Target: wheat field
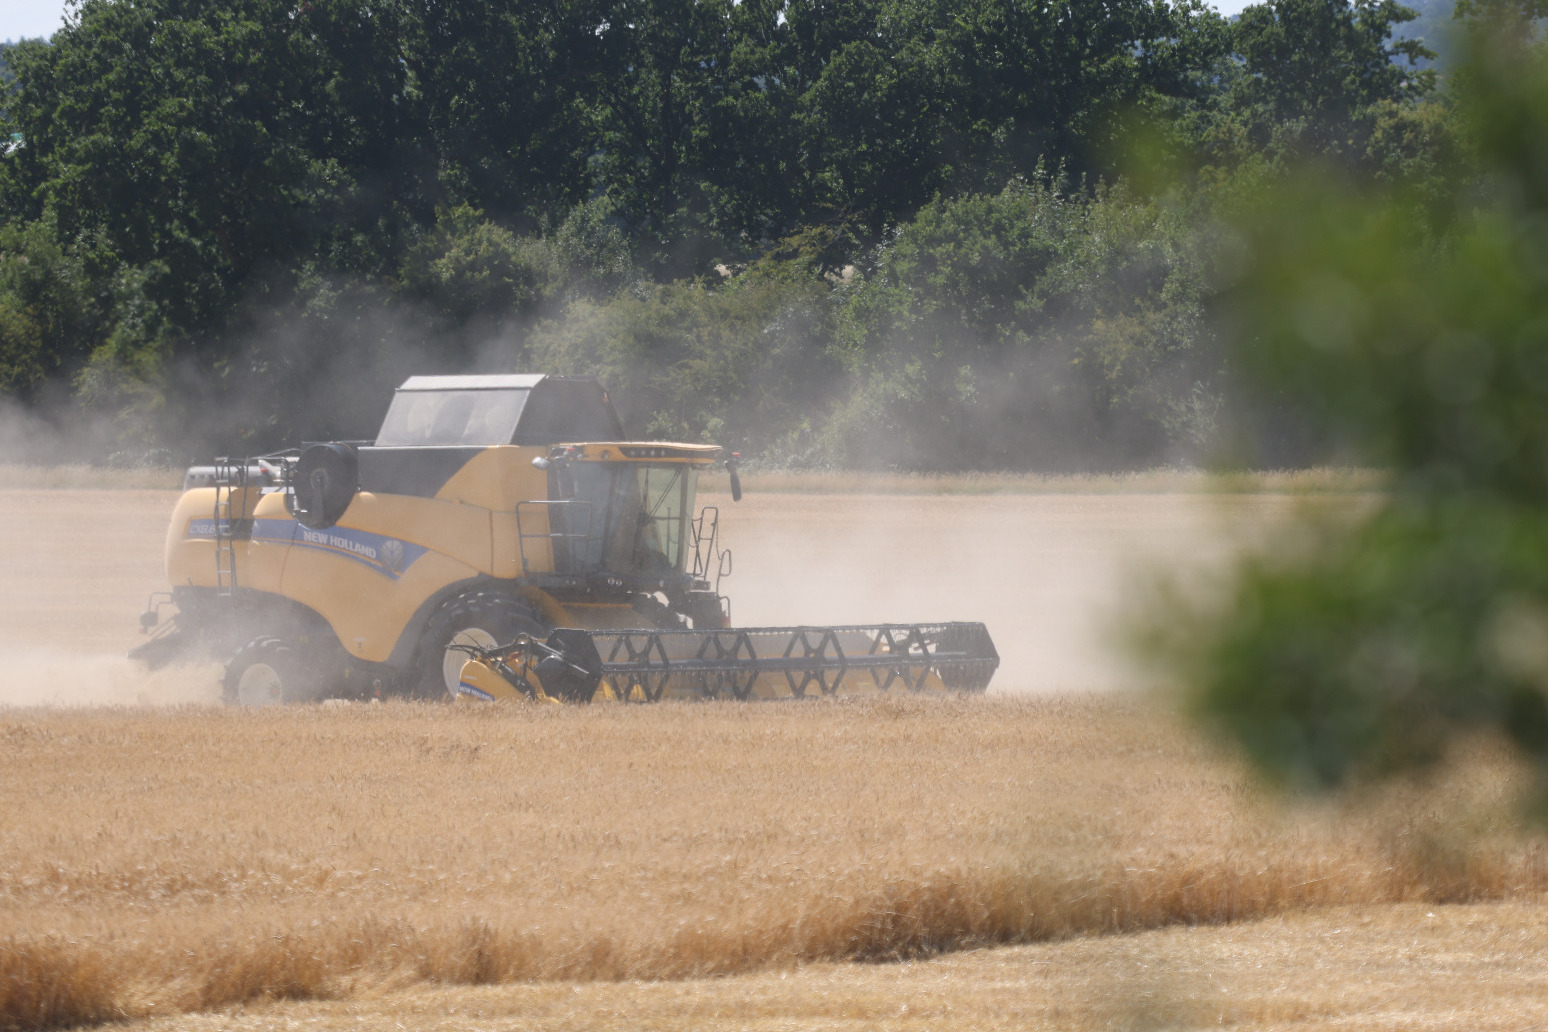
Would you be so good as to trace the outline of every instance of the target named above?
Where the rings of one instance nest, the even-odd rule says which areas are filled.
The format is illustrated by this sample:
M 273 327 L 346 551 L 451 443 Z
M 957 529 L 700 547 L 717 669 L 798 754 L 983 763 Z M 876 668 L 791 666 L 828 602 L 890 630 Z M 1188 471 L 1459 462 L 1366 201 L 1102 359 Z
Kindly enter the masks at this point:
M 0 1029 L 131 1021 L 149 1028 L 728 1028 L 1316 1027 L 1358 1013 L 1383 1015 L 1362 1026 L 1527 1027 L 1548 1009 L 1540 975 L 1548 844 L 1513 823 L 1521 772 L 1496 744 L 1473 742 L 1430 782 L 1340 804 L 1288 805 L 1260 791 L 1232 757 L 1135 694 L 1047 692 L 1115 671 L 1092 657 L 1090 608 L 1118 582 L 1109 551 L 1140 538 L 1208 562 L 1223 553 L 1207 522 L 1172 496 L 921 498 L 899 508 L 868 499 L 766 497 L 734 515 L 745 609 L 772 620 L 900 601 L 920 617 L 987 617 L 1007 661 L 987 698 L 873 697 L 836 702 L 486 709 L 394 703 L 241 711 L 213 707 L 215 669 L 191 669 L 148 679 L 124 665 L 140 594 L 155 586 L 168 491 L 0 490 L 0 800 Z M 1282 500 L 1233 496 L 1224 511 L 1256 534 L 1281 511 Z M 869 509 L 886 509 L 863 540 L 853 531 Z M 1490 988 L 1462 991 L 1442 975 L 1459 972 Z
M 704 978 L 822 961 L 902 959 L 992 944 L 1235 921 L 1314 906 L 1532 898 L 1548 886 L 1548 850 L 1507 830 L 1512 767 L 1484 745 L 1444 785 L 1361 812 L 1281 814 L 1259 797 L 1236 767 L 1157 713 L 1111 700 L 885 698 L 840 703 L 483 708 L 413 705 L 299 707 L 281 712 L 216 710 L 34 712 L 0 721 L 8 821 L 0 846 L 0 1016 L 19 1027 L 216 1008 L 258 999 L 347 997 L 385 985 Z M 1435 814 L 1469 815 L 1465 835 Z

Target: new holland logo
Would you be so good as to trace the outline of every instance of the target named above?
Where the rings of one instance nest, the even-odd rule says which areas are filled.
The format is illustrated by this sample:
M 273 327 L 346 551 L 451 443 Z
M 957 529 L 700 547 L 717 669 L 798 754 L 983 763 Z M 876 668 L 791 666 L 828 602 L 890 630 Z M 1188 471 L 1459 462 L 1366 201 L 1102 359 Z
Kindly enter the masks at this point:
M 464 681 L 459 681 L 457 688 L 458 692 L 469 696 L 475 698 L 487 701 L 495 701 L 494 696 Z
M 383 540 L 378 548 L 377 559 L 384 572 L 394 576 L 402 572 L 405 558 L 405 551 L 403 542 L 389 538 Z
M 251 537 L 253 542 L 275 543 L 316 550 L 358 562 L 392 579 L 396 579 L 429 549 L 423 546 L 361 530 L 338 526 L 324 530 L 315 530 L 302 526 L 294 519 L 256 519 L 252 522 Z M 190 520 L 186 536 L 192 539 L 210 539 L 217 537 L 217 523 L 212 518 Z

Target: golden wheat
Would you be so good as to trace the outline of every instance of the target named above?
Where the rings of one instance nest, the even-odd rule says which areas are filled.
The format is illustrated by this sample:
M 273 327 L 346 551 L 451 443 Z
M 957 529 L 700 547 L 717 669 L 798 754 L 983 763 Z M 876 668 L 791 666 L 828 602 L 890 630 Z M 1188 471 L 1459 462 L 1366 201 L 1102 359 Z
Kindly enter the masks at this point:
M 168 1015 L 132 1025 L 147 1032 L 250 1032 L 302 1028 L 315 1032 L 415 1029 L 419 1032 L 680 1032 L 726 1032 L 864 1029 L 873 1032 L 1019 1032 L 1030 1029 L 1095 1030 L 1238 1028 L 1267 1032 L 1333 1028 L 1379 1032 L 1511 1032 L 1548 1027 L 1548 930 L 1540 903 L 1502 902 L 1479 905 L 1396 904 L 1296 911 L 1235 925 L 1172 927 L 1120 936 L 1084 936 L 1049 943 L 966 951 L 892 964 L 814 963 L 723 978 L 652 981 L 530 982 L 488 986 L 422 984 L 360 988 L 344 999 L 258 1002 L 203 1014 Z
M 1368 811 L 1280 814 L 1258 797 L 1239 770 L 1156 712 L 1119 701 L 879 698 L 828 704 L 601 706 L 584 709 L 328 706 L 273 711 L 12 711 L 0 717 L 0 796 L 10 804 L 0 840 L 1 1026 L 30 1027 L 209 1008 L 261 998 L 336 998 L 388 983 L 691 978 L 828 960 L 905 958 L 978 945 L 1234 920 L 1309 906 L 1530 896 L 1548 886 L 1543 845 L 1509 831 L 1510 764 L 1484 746 L 1448 782 Z M 1458 833 L 1444 817 L 1460 812 L 1473 822 Z
M 919 965 L 824 968 L 825 960 L 922 956 L 966 947 L 1094 934 L 1103 951 L 1144 953 L 1147 935 L 1100 935 L 1376 901 L 1534 899 L 1544 883 L 1542 844 L 1509 830 L 1510 764 L 1487 744 L 1436 787 L 1397 793 L 1363 810 L 1278 812 L 1226 761 L 1167 719 L 1112 699 L 861 699 L 839 705 L 609 707 L 555 712 L 386 705 L 301 708 L 275 713 L 151 709 L 0 712 L 0 1027 L 47 1027 L 144 1016 L 223 1027 L 251 1000 L 250 1027 L 265 1027 L 291 1000 L 394 1028 L 396 1001 L 417 1001 L 413 1026 L 498 989 L 515 1009 L 502 1027 L 527 1028 L 531 1006 L 554 1015 L 543 1027 L 740 1027 L 710 997 L 756 1008 L 765 989 L 800 1013 L 875 1015 L 903 1000 L 922 1015 L 897 1027 L 1000 1027 L 1082 1023 L 1039 974 L 1044 1010 L 994 1011 L 943 1003 Z M 1195 563 L 1223 556 L 1230 539 L 1272 535 L 1292 497 L 1034 494 L 967 499 L 752 495 L 724 512 L 739 561 L 734 589 L 741 623 L 955 617 L 989 619 L 1005 658 L 995 691 L 1107 682 L 1089 613 L 1122 590 L 1115 559 L 1135 542 Z M 0 700 L 86 703 L 213 700 L 217 670 L 134 674 L 123 659 L 145 591 L 162 586 L 158 554 L 173 491 L 0 490 Z M 1063 944 L 947 956 L 952 979 L 1036 953 L 1072 973 L 1104 964 L 1078 937 Z M 1228 1015 L 1289 1015 L 1274 987 L 1263 1011 L 1232 1003 Z M 1458 946 L 1513 957 L 1537 939 Z M 658 1019 L 634 1019 L 640 994 L 665 1002 Z M 1247 926 L 1215 926 L 1229 942 L 1256 936 Z M 887 980 L 856 999 L 843 986 Z M 175 1016 L 217 1007 L 207 1020 Z

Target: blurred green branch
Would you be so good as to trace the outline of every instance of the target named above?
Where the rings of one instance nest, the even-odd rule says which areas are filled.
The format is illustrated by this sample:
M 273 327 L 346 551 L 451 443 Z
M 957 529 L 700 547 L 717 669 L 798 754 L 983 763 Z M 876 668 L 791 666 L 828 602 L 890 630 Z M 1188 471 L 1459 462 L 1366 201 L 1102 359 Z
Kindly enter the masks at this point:
M 1428 765 L 1459 735 L 1486 728 L 1501 731 L 1548 774 L 1548 59 L 1536 46 L 1500 46 L 1488 21 L 1471 32 L 1472 58 L 1457 79 L 1476 168 L 1455 176 L 1444 205 L 1420 204 L 1412 194 L 1309 171 L 1267 196 L 1238 224 L 1241 273 L 1217 301 L 1235 373 L 1262 394 L 1288 398 L 1323 428 L 1349 442 L 1360 460 L 1392 471 L 1388 491 L 1362 520 L 1316 525 L 1310 547 L 1292 556 L 1260 556 L 1241 565 L 1228 598 L 1179 618 L 1174 607 L 1149 619 L 1149 644 L 1183 674 L 1194 713 L 1229 732 L 1270 776 L 1303 787 L 1324 788 Z

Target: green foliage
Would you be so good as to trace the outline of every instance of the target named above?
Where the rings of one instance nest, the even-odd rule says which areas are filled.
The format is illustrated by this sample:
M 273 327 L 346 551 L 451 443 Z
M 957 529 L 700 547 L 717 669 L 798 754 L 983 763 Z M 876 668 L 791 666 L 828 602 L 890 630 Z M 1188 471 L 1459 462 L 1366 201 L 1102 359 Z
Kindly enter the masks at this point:
M 15 47 L 13 42 L 0 43 L 0 86 L 9 86 L 14 80 L 15 76 L 9 64 L 9 52 Z
M 1236 109 L 1254 148 L 1290 158 L 1314 157 L 1361 168 L 1366 162 L 1375 120 L 1382 105 L 1409 105 L 1433 90 L 1435 72 L 1418 68 L 1421 61 L 1436 56 L 1417 39 L 1393 39 L 1394 28 L 1414 19 L 1416 12 L 1391 0 L 1272 0 L 1245 8 L 1233 29 L 1235 50 L 1242 56 L 1242 75 L 1235 81 Z
M 74 376 L 89 357 L 91 341 L 110 331 L 117 313 L 115 292 L 98 290 L 98 283 L 109 276 L 116 258 L 96 236 L 85 235 L 68 247 L 61 245 L 50 221 L 44 221 L 0 227 L 0 393 L 26 399 L 34 396 L 51 376 L 67 380 Z
M 1548 174 L 1541 143 L 1548 135 L 1548 59 L 1539 53 L 1479 48 L 1468 71 L 1463 102 L 1486 187 L 1465 182 L 1435 225 L 1426 225 L 1425 208 L 1400 192 L 1344 188 L 1313 177 L 1273 194 L 1247 226 L 1243 277 L 1221 300 L 1234 322 L 1235 362 L 1252 381 L 1288 395 L 1356 450 L 1358 460 L 1391 470 L 1389 489 L 1362 520 L 1325 526 L 1302 555 L 1247 564 L 1226 607 L 1198 625 L 1175 624 L 1175 609 L 1165 617 L 1167 636 L 1195 680 L 1194 708 L 1231 731 L 1269 772 L 1298 784 L 1326 786 L 1424 764 L 1440 755 L 1452 737 L 1478 727 L 1502 730 L 1548 774 L 1548 319 Z
M 481 218 L 472 208 L 462 207 L 443 215 L 437 229 L 407 254 L 400 277 L 401 291 L 433 306 L 437 313 L 454 324 L 463 324 L 479 316 L 494 320 L 531 313 L 537 302 L 545 255 L 540 241 L 518 237 L 508 229 Z
M 1207 430 L 1215 370 L 1199 317 L 1203 275 L 1184 213 L 1132 197 L 1122 189 L 1072 195 L 1047 178 L 1014 182 L 999 194 L 932 203 L 876 252 L 873 271 L 846 291 L 841 318 L 843 356 L 864 386 L 835 419 L 829 435 L 835 457 L 846 464 L 981 469 L 1082 469 L 1132 466 L 1179 458 L 1195 450 Z
M 467 205 L 442 213 L 436 229 L 408 250 L 396 284 L 399 295 L 429 309 L 450 329 L 478 321 L 493 323 L 535 316 L 546 303 L 559 299 L 607 298 L 635 274 L 625 238 L 608 220 L 599 203 L 577 206 L 555 230 L 545 235 L 520 236 Z
M 769 464 L 818 462 L 810 425 L 811 412 L 820 411 L 842 385 L 837 364 L 809 344 L 830 334 L 830 283 L 801 258 L 772 258 L 757 262 L 724 284 L 694 281 L 663 285 L 642 283 L 607 300 L 583 299 L 572 303 L 559 318 L 543 324 L 529 337 L 526 354 L 532 368 L 597 375 L 614 390 L 630 433 L 679 440 L 704 440 L 746 450 Z
M 1191 652 L 1202 635 L 1208 642 L 1208 656 L 1193 658 L 1202 677 L 1192 700 L 1196 713 L 1231 734 L 1268 775 L 1301 789 L 1321 789 L 1425 766 L 1442 757 L 1451 738 L 1478 728 L 1501 729 L 1542 765 L 1548 761 L 1548 525 L 1540 508 L 1479 494 L 1449 493 L 1420 500 L 1401 491 L 1355 532 L 1328 527 L 1310 556 L 1296 562 L 1253 561 L 1240 570 L 1231 606 L 1212 623 L 1168 626 L 1169 644 Z
M 1298 148 L 1320 147 L 1374 180 L 1422 184 L 1436 205 L 1457 158 L 1453 107 L 1428 99 L 1429 80 L 1389 60 L 1421 54 L 1387 36 L 1407 15 L 1389 0 L 1279 0 L 1234 28 L 1199 0 L 952 0 L 559 0 L 546 4 L 231 0 L 82 0 L 75 19 L 52 38 L 7 49 L 3 130 L 23 139 L 0 155 L 0 393 L 31 400 L 73 390 L 79 403 L 120 413 L 125 437 L 187 438 L 200 450 L 369 431 L 369 409 L 318 395 L 380 391 L 399 373 L 517 364 L 612 375 L 639 432 L 732 436 L 771 461 L 984 468 L 1125 466 L 1200 454 L 1221 408 L 1219 364 L 1199 316 L 1209 271 L 1199 257 L 1219 203 Z M 1177 191 L 1164 182 L 1175 168 L 1197 173 Z M 1045 168 L 1080 185 L 1055 191 Z
M 607 16 L 591 0 L 563 0 L 539 5 L 508 2 L 403 4 L 404 40 L 400 55 L 410 72 L 402 95 L 394 100 L 405 116 L 422 118 L 413 135 L 398 144 L 406 150 L 424 145 L 436 155 L 445 201 L 484 210 L 503 223 L 525 220 L 532 210 L 572 205 L 583 201 L 591 190 L 586 161 L 595 144 L 589 100 L 592 80 L 602 65 L 601 39 L 595 29 Z
M 412 198 L 415 186 L 402 173 L 396 133 L 404 73 L 398 57 L 396 8 L 320 0 L 297 10 L 276 0 L 189 6 L 175 0 L 140 0 L 130 4 L 85 0 L 76 22 L 57 33 L 51 45 L 23 44 L 12 53 L 21 88 L 13 93 L 9 113 L 26 142 L 12 157 L 39 210 L 51 213 L 64 237 L 101 230 L 125 264 L 152 270 L 146 286 L 173 326 L 185 331 L 200 331 L 260 283 L 352 234 L 351 202 L 366 188 Z

